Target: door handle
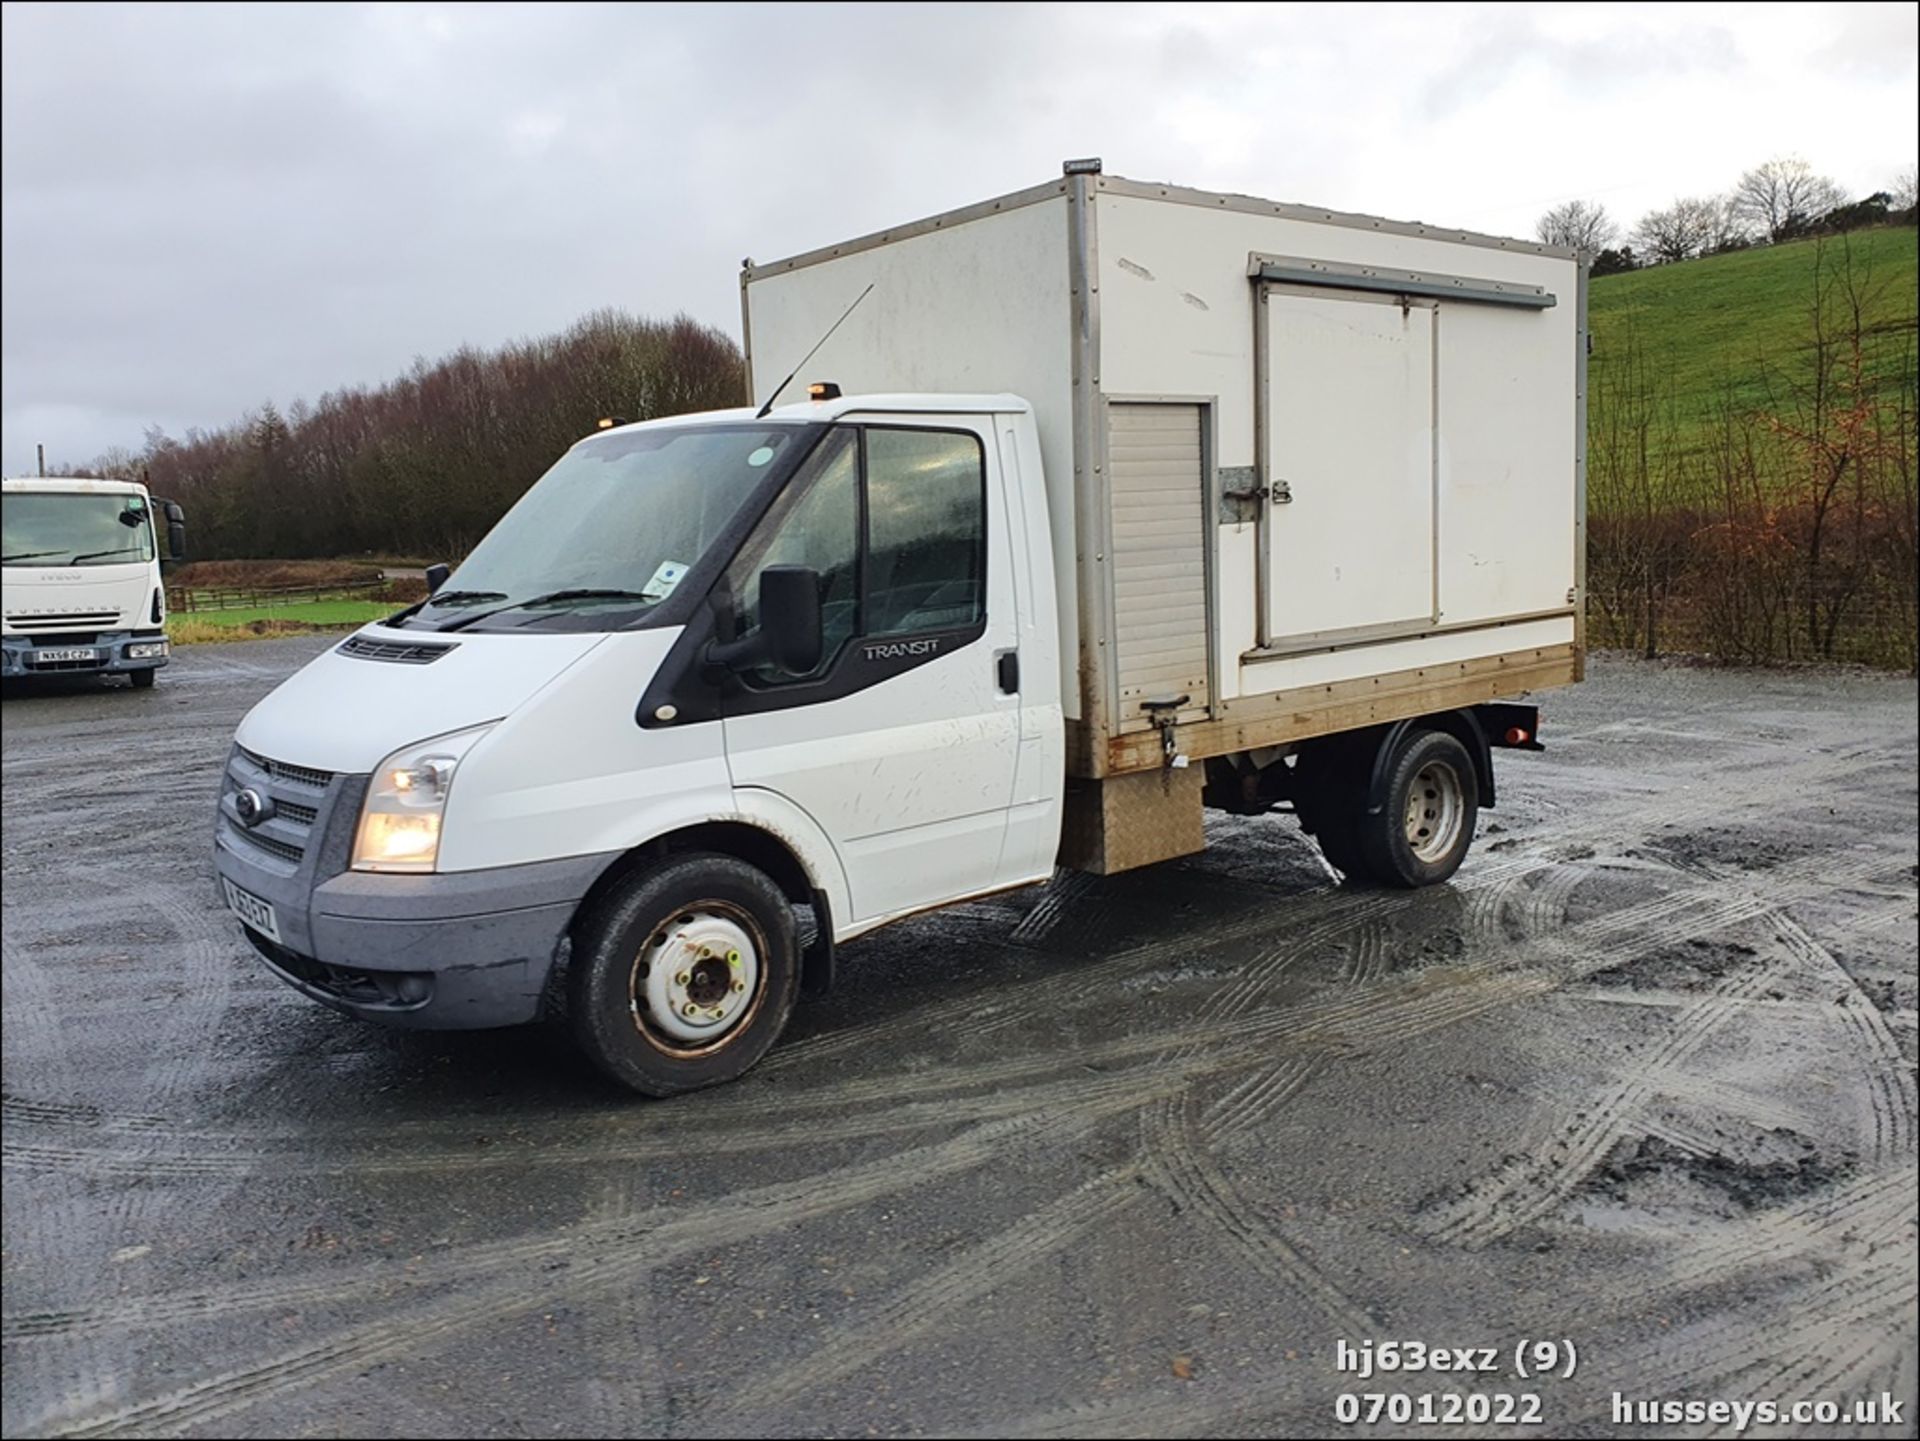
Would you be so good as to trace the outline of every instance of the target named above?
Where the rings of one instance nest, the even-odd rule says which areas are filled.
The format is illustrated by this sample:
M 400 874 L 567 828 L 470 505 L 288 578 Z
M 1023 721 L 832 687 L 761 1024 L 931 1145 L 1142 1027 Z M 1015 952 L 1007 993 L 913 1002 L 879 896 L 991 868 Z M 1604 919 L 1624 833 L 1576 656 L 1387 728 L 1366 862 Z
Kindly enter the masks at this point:
M 999 689 L 1005 694 L 1018 694 L 1020 686 L 1018 650 L 1006 650 L 999 653 L 996 658 L 996 670 Z

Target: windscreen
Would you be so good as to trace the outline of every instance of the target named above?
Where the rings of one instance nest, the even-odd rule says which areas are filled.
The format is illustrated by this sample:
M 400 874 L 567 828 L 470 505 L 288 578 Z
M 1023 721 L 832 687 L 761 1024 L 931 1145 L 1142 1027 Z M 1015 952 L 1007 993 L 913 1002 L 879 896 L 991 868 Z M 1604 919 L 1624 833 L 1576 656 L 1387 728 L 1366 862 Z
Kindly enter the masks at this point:
M 148 562 L 154 557 L 154 540 L 146 500 L 139 495 L 26 492 L 9 492 L 0 499 L 0 563 L 9 566 L 92 566 Z
M 748 497 L 804 432 L 793 426 L 746 424 L 623 431 L 589 439 L 570 449 L 492 529 L 421 612 L 424 620 L 468 623 L 470 610 L 500 612 L 503 622 L 524 626 L 543 612 L 647 609 L 666 600 L 732 521 Z

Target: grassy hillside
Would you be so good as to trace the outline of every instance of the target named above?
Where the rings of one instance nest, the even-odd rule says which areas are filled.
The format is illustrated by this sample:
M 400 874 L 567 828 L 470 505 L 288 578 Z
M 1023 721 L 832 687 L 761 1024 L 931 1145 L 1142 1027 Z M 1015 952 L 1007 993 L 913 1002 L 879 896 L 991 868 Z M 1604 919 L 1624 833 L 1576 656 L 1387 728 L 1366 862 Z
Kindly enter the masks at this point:
M 1588 610 L 1593 640 L 1655 653 L 1675 647 L 1748 662 L 1830 658 L 1920 669 L 1920 441 L 1916 307 L 1919 237 L 1911 227 L 1892 227 L 1703 259 L 1595 281 L 1589 298 L 1595 342 L 1589 371 Z
M 1620 362 L 1632 345 L 1641 346 L 1651 379 L 1673 417 L 1652 436 L 1657 449 L 1693 453 L 1704 444 L 1703 432 L 1729 394 L 1740 409 L 1763 412 L 1769 405 L 1769 389 L 1793 378 L 1807 357 L 1818 275 L 1830 284 L 1846 265 L 1863 299 L 1870 332 L 1869 366 L 1883 378 L 1896 370 L 1900 351 L 1914 342 L 1920 231 L 1896 226 L 1709 257 L 1593 280 L 1589 299 L 1595 371 Z

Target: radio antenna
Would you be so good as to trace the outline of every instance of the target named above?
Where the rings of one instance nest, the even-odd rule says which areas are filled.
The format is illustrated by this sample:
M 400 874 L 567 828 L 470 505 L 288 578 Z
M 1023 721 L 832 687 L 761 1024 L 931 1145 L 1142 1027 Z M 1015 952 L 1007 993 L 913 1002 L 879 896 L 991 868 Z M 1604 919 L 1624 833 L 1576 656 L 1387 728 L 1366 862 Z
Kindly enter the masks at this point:
M 756 414 L 756 419 L 766 418 L 778 396 L 793 380 L 807 363 L 874 288 L 873 282 L 869 284 L 834 324 L 808 352 L 773 392 Z

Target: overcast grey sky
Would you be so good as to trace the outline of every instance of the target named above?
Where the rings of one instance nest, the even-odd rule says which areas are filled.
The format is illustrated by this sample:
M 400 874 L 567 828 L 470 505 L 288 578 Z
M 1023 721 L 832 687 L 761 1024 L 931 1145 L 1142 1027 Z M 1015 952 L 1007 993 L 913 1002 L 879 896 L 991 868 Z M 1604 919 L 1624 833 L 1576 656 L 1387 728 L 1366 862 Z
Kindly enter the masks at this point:
M 4 11 L 3 455 L 6 474 L 30 473 L 35 441 L 69 461 L 140 442 L 144 428 L 218 427 L 255 406 L 388 379 L 418 357 L 552 331 L 603 305 L 658 316 L 682 310 L 738 336 L 737 261 L 771 258 L 1043 180 L 1068 156 L 1099 154 L 1110 172 L 1508 233 L 1526 233 L 1547 204 L 1584 195 L 1628 221 L 1679 194 L 1723 190 L 1750 164 L 1796 151 L 1858 194 L 1885 187 L 1915 159 L 1915 5 L 1328 6 L 565 6 L 145 5 L 6 4 Z

